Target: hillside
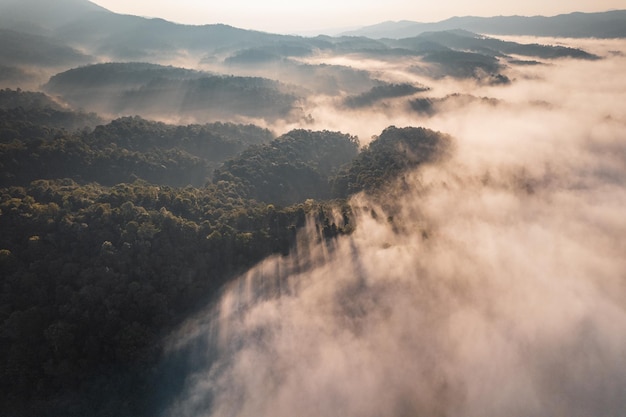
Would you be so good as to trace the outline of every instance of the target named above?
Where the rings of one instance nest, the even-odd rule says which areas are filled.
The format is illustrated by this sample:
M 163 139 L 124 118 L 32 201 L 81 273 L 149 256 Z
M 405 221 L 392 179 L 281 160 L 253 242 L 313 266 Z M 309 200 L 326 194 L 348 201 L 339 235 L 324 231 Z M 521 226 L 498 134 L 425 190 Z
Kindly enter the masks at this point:
M 317 221 L 321 235 L 328 239 L 353 231 L 350 210 L 343 203 L 317 203 L 310 198 L 330 198 L 333 179 L 339 173 L 348 180 L 359 179 L 337 196 L 342 197 L 363 188 L 373 192 L 392 182 L 407 169 L 431 159 L 449 144 L 446 136 L 423 129 L 387 129 L 360 154 L 356 137 L 338 132 L 295 130 L 273 139 L 269 131 L 250 125 L 216 124 L 177 126 L 128 117 L 108 124 L 68 131 L 48 124 L 37 112 L 64 111 L 45 95 L 4 89 L 0 119 L 0 272 L 4 283 L 0 296 L 0 365 L 0 410 L 14 416 L 40 415 L 57 417 L 75 409 L 75 415 L 105 416 L 109 415 L 150 416 L 163 403 L 172 400 L 180 388 L 179 381 L 169 380 L 170 392 L 156 398 L 155 386 L 163 376 L 155 374 L 163 350 L 162 337 L 220 290 L 233 277 L 271 254 L 288 254 L 307 218 Z M 193 175 L 206 175 L 211 164 L 222 164 L 213 181 L 194 183 Z M 380 169 L 386 169 L 381 181 L 371 181 Z
M 226 119 L 232 119 L 238 116 L 264 118 L 271 120 L 280 117 L 287 118 L 294 108 L 297 98 L 286 86 L 278 82 L 257 77 L 241 77 L 214 75 L 209 73 L 143 63 L 107 63 L 76 68 L 53 76 L 43 89 L 50 94 L 60 96 L 75 107 L 115 116 L 132 115 L 138 114 L 154 118 L 189 117 L 203 121 Z
M 87 0 L 57 0 L 53 1 L 43 0 L 2 0 L 0 3 L 0 27 L 9 27 L 21 31 L 28 32 L 32 32 L 43 35 L 47 35 L 65 25 L 93 15 L 103 15 L 112 14 L 111 12 Z
M 2 64 L 16 66 L 57 67 L 74 66 L 87 63 L 92 59 L 90 57 L 58 41 L 42 36 L 23 33 L 11 30 L 0 29 L 0 54 L 2 57 Z
M 196 53 L 212 54 L 224 50 L 253 45 L 265 44 L 297 38 L 239 29 L 230 26 L 218 24 L 200 26 L 182 25 L 159 19 L 151 19 L 135 16 L 116 14 L 85 0 L 63 0 L 51 2 L 42 0 L 3 0 L 0 4 L 0 28 L 11 29 L 30 34 L 42 35 L 71 47 L 85 49 L 97 54 L 120 59 L 143 59 L 161 55 L 176 56 L 179 50 L 192 51 Z
M 310 199 L 321 200 L 331 198 L 331 181 L 340 169 L 350 164 L 358 153 L 359 143 L 357 138 L 338 132 L 314 132 L 303 130 L 294 130 L 283 135 L 265 146 L 253 147 L 245 151 L 236 158 L 226 161 L 222 167 L 215 172 L 214 182 L 227 181 L 237 184 L 242 194 L 260 201 L 286 205 L 293 204 Z

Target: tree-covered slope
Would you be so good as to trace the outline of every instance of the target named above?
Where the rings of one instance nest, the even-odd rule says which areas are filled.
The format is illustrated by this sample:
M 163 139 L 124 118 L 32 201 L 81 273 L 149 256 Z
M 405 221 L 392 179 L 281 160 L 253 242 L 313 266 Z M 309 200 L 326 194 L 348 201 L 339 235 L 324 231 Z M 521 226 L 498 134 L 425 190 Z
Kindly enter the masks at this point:
M 258 77 L 242 77 L 213 75 L 209 73 L 144 63 L 106 63 L 77 68 L 55 75 L 44 87 L 49 94 L 57 95 L 76 107 L 113 115 L 142 115 L 150 117 L 173 118 L 196 118 L 204 121 L 233 118 L 240 116 L 274 119 L 279 117 L 286 118 L 295 107 L 297 98 L 288 87 L 278 82 Z
M 238 125 L 218 122 L 210 124 L 178 126 L 148 121 L 137 117 L 117 119 L 104 126 L 98 116 L 44 108 L 27 110 L 20 108 L 0 110 L 0 186 L 27 185 L 33 180 L 42 179 L 70 178 L 81 183 L 96 182 L 105 185 L 110 185 L 142 179 L 153 183 L 180 186 L 190 185 L 201 186 L 211 179 L 213 171 L 225 159 L 233 157 L 251 145 L 264 143 L 274 138 L 268 130 L 249 125 Z M 87 130 L 71 131 L 71 127 L 77 128 L 86 126 Z
M 250 148 L 236 158 L 227 161 L 215 174 L 214 182 L 227 181 L 237 184 L 245 195 L 258 200 L 284 205 L 291 204 L 308 199 L 325 199 L 331 197 L 329 182 L 331 177 L 342 167 L 350 163 L 357 155 L 359 143 L 355 137 L 337 132 L 315 132 L 304 130 L 294 130 L 263 146 Z
M 451 151 L 452 139 L 447 135 L 424 128 L 409 127 L 401 128 L 391 126 L 386 129 L 374 140 L 367 147 L 362 150 L 352 164 L 339 172 L 333 180 L 333 194 L 338 197 L 344 197 L 362 191 L 375 192 L 385 188 L 406 173 L 422 164 L 436 161 L 442 158 Z
M 0 414 L 13 416 L 149 416 L 154 414 L 156 368 L 163 346 L 161 337 L 213 297 L 233 277 L 271 254 L 287 254 L 295 243 L 298 230 L 306 225 L 307 217 L 317 224 L 321 238 L 329 239 L 354 229 L 349 206 L 341 201 L 325 202 L 319 200 L 334 197 L 346 198 L 358 191 L 374 192 L 421 163 L 435 160 L 449 147 L 449 137 L 421 128 L 389 128 L 362 151 L 356 137 L 341 132 L 294 130 L 272 140 L 271 132 L 254 126 L 223 123 L 177 126 L 132 117 L 71 131 L 50 125 L 36 112 L 57 111 L 46 96 L 6 90 L 0 96 L 14 96 L 21 107 L 2 109 L 0 123 L 0 278 Z M 189 178 L 224 160 L 212 182 L 185 187 Z M 172 381 L 173 393 L 183 382 Z
M 2 64 L 14 66 L 61 67 L 68 67 L 88 63 L 92 58 L 61 42 L 42 36 L 24 33 L 0 28 L 0 56 L 2 56 Z
M 288 251 L 295 238 L 295 230 L 304 224 L 305 210 L 303 206 L 281 210 L 240 198 L 227 183 L 202 189 L 192 188 L 179 189 L 139 182 L 108 187 L 96 184 L 80 185 L 70 180 L 39 180 L 26 187 L 0 188 L 0 274 L 3 278 L 0 293 L 0 406 L 3 415 L 19 416 L 104 415 L 149 415 L 145 398 L 150 395 L 151 371 L 159 357 L 161 337 L 197 307 L 207 302 L 230 277 L 273 253 Z

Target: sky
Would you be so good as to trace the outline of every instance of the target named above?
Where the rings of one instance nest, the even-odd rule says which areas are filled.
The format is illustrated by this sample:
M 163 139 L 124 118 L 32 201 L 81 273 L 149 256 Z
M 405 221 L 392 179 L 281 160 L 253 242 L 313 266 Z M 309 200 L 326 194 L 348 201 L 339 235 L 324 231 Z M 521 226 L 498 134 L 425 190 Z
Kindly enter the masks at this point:
M 149 17 L 158 17 L 181 23 L 194 24 L 205 24 L 222 23 L 246 29 L 253 29 L 276 33 L 305 33 L 331 29 L 346 29 L 369 25 L 391 20 L 409 20 L 421 22 L 431 22 L 443 20 L 452 16 L 543 15 L 547 16 L 577 11 L 588 12 L 606 11 L 616 9 L 626 9 L 626 0 L 571 0 L 563 1 L 527 0 L 523 2 L 504 2 L 500 0 L 482 0 L 478 1 L 460 0 L 419 1 L 411 0 L 389 0 L 385 2 L 378 0 L 320 0 L 305 2 L 289 0 L 231 0 L 225 1 L 179 0 L 96 0 L 93 2 L 114 12 Z

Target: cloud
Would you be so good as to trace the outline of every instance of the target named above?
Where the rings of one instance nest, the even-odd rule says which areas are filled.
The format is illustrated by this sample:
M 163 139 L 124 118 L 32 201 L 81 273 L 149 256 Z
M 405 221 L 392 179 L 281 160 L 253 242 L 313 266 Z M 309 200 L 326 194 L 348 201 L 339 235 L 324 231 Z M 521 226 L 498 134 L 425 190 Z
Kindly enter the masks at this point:
M 329 241 L 320 239 L 312 225 L 301 234 L 301 242 L 288 257 L 270 257 L 226 288 L 220 300 L 171 336 L 170 352 L 180 352 L 199 340 L 212 348 L 190 352 L 186 389 L 165 413 L 174 416 L 405 416 L 416 415 L 463 416 L 618 416 L 626 411 L 626 257 L 626 219 L 622 213 L 626 204 L 626 126 L 624 57 L 616 55 L 598 62 L 554 61 L 549 66 L 517 68 L 517 81 L 509 87 L 476 86 L 458 92 L 498 98 L 507 104 L 486 106 L 478 102 L 421 120 L 409 115 L 354 113 L 344 131 L 360 124 L 374 130 L 391 123 L 421 125 L 454 135 L 457 149 L 451 159 L 426 166 L 407 177 L 411 192 L 400 192 L 391 185 L 387 201 L 374 201 L 362 194 L 351 200 L 357 224 L 354 234 Z M 314 115 L 317 123 L 342 120 L 322 111 Z

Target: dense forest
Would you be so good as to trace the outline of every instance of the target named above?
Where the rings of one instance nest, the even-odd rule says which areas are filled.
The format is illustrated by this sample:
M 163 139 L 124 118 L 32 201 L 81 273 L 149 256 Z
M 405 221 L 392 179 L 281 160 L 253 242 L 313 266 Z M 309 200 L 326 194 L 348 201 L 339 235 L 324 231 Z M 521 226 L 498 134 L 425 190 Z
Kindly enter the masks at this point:
M 162 336 L 214 296 L 225 282 L 271 254 L 287 254 L 296 241 L 297 232 L 310 217 L 327 240 L 356 228 L 346 198 L 362 189 L 374 192 L 400 177 L 405 170 L 443 155 L 450 146 L 450 138 L 426 129 L 389 127 L 367 146 L 361 148 L 357 137 L 338 132 L 294 130 L 276 138 L 270 131 L 255 126 L 224 123 L 178 126 L 128 116 L 105 123 L 96 115 L 69 111 L 44 94 L 13 90 L 0 91 L 0 273 L 3 278 L 0 294 L 0 408 L 14 415 L 150 415 L 150 395 L 160 354 Z M 343 213 L 339 222 L 333 213 Z

